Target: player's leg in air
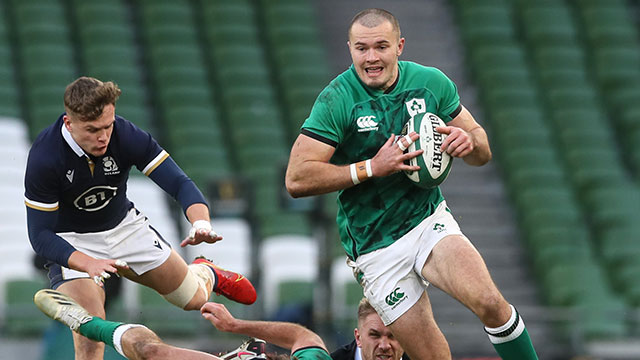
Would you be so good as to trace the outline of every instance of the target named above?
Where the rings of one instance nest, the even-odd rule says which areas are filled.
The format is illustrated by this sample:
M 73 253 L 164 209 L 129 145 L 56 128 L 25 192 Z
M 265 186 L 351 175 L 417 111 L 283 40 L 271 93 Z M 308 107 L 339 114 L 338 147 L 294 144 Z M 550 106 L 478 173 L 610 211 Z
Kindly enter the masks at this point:
M 209 298 L 212 292 L 225 296 L 234 301 L 251 305 L 256 299 L 256 292 L 250 281 L 241 275 L 218 267 L 204 258 L 197 259 L 189 266 L 149 224 L 148 219 L 132 208 L 123 221 L 115 228 L 104 232 L 85 234 L 61 234 L 81 253 L 97 259 L 104 258 L 106 253 L 111 259 L 118 259 L 124 266 L 117 266 L 118 274 L 155 290 L 172 304 L 186 310 L 198 310 Z M 105 317 L 104 303 L 105 295 L 101 287 L 103 278 L 96 276 L 92 279 L 85 273 L 54 264 L 50 269 L 51 284 L 53 288 L 73 298 L 92 315 L 101 318 Z M 103 358 L 104 345 L 74 333 L 74 347 L 77 360 L 99 360 Z M 109 273 L 104 273 L 103 277 L 109 277 Z
M 38 308 L 48 316 L 68 326 L 76 333 L 98 342 L 104 343 L 112 347 L 128 359 L 137 360 L 147 359 L 164 360 L 178 359 L 183 360 L 220 360 L 221 358 L 203 352 L 172 346 L 165 343 L 152 331 L 143 325 L 135 324 L 127 324 L 109 321 L 93 316 L 85 309 L 68 296 L 55 290 L 44 289 L 37 292 L 34 297 L 34 301 Z M 239 359 L 238 353 L 242 352 L 242 359 L 249 359 L 248 355 L 252 354 L 257 358 L 264 359 L 264 341 L 254 339 L 254 341 L 244 343 L 237 349 L 221 357 L 225 360 Z
M 242 275 L 219 267 L 203 257 L 197 258 L 189 265 L 163 239 L 149 224 L 148 219 L 141 214 L 132 214 L 131 220 L 133 231 L 123 234 L 127 238 L 121 241 L 119 245 L 123 252 L 111 249 L 110 255 L 114 258 L 122 260 L 128 264 L 128 268 L 118 272 L 131 280 L 154 289 L 169 302 L 185 310 L 198 310 L 209 299 L 212 292 L 243 304 L 252 304 L 256 299 L 256 292 L 250 281 Z M 187 239 L 196 237 L 201 235 L 208 239 L 207 230 L 197 234 L 194 227 Z M 213 233 L 211 240 L 222 239 L 217 234 Z
M 422 275 L 434 285 L 459 301 L 471 310 L 482 322 L 491 342 L 498 353 L 504 360 L 533 360 L 538 358 L 523 320 L 513 306 L 506 301 L 493 281 L 482 257 L 473 245 L 464 235 L 451 235 L 442 239 L 434 248 L 429 258 L 422 269 Z M 460 261 L 455 259 L 465 259 Z

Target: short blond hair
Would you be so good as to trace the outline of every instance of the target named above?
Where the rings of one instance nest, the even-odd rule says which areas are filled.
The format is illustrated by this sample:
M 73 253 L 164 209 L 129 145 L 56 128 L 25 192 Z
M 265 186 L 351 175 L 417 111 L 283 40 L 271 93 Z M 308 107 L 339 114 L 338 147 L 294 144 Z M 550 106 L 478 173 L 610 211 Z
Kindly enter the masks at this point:
M 121 91 L 117 85 L 111 81 L 103 82 L 95 78 L 83 76 L 70 83 L 66 88 L 64 95 L 64 104 L 66 113 L 82 121 L 91 121 L 97 119 L 102 113 L 105 105 L 112 104 L 114 105 L 121 94 Z
M 366 319 L 369 315 L 378 313 L 376 311 L 370 303 L 367 298 L 363 297 L 360 301 L 358 305 L 358 311 L 357 309 L 358 317 L 358 324 Z

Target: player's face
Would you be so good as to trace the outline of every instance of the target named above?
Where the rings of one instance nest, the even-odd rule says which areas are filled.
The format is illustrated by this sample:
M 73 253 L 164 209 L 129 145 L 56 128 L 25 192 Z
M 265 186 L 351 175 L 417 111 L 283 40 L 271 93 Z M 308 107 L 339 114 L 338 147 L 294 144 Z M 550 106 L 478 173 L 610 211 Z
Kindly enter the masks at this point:
M 364 320 L 359 323 L 359 328 L 355 329 L 355 335 L 356 341 L 362 352 L 363 360 L 399 360 L 404 352 L 400 344 L 394 337 L 390 330 L 384 325 L 378 314 L 372 313 L 367 316 Z
M 87 153 L 94 156 L 101 156 L 105 154 L 112 134 L 115 117 L 115 105 L 109 104 L 104 107 L 102 114 L 97 119 L 90 121 L 82 121 L 70 115 L 65 115 L 64 120 L 66 128 L 68 129 L 76 143 Z
M 398 38 L 398 34 L 394 32 L 392 23 L 385 21 L 374 28 L 369 28 L 358 23 L 354 23 L 351 29 L 348 44 L 353 63 L 360 79 L 369 87 L 382 90 L 388 89 L 395 82 L 398 72 L 398 58 L 402 52 L 404 44 L 404 38 Z

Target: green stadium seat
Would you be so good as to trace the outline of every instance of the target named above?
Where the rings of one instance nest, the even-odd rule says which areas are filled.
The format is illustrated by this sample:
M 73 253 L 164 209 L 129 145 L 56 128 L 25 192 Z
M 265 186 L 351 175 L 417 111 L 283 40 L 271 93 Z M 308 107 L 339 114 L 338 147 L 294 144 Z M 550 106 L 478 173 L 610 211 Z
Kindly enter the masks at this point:
M 84 25 L 79 35 L 84 45 L 94 44 L 97 46 L 112 46 L 116 47 L 121 46 L 124 44 L 133 45 L 132 40 L 135 39 L 135 34 L 133 28 L 124 26 L 122 24 L 106 22 L 104 23 L 97 23 L 91 22 Z M 95 22 L 95 17 L 90 19 Z
M 614 25 L 610 24 L 594 24 L 585 28 L 586 37 L 590 43 L 596 46 L 608 46 L 612 45 L 627 46 L 637 46 L 638 38 L 637 30 L 625 24 Z
M 212 95 L 209 88 L 198 88 L 187 86 L 181 87 L 168 87 L 159 89 L 159 101 L 161 101 L 167 109 L 187 107 L 189 106 L 202 107 L 207 107 L 211 106 L 212 100 Z
M 553 88 L 576 89 L 584 88 L 592 86 L 592 80 L 587 77 L 587 73 L 584 68 L 578 68 L 574 69 L 566 68 L 561 69 L 551 68 L 539 68 L 535 75 L 540 79 L 541 84 L 547 88 Z
M 203 68 L 204 66 L 203 54 L 200 48 L 194 44 L 186 43 L 187 44 L 177 43 L 172 44 L 168 43 L 167 43 L 153 47 L 150 51 L 150 60 L 154 67 L 159 69 L 159 68 L 171 66 L 178 66 L 196 68 Z
M 522 15 L 525 35 L 529 42 L 533 44 L 556 44 L 560 45 L 565 44 L 571 45 L 576 43 L 578 39 L 577 30 L 569 9 L 564 2 L 550 1 L 544 2 L 528 2 L 522 9 Z
M 168 44 L 180 44 L 184 46 L 197 46 L 196 40 L 198 35 L 195 26 L 191 23 L 184 24 L 166 23 L 161 24 L 154 24 L 154 26 L 147 29 L 146 34 L 147 41 L 151 44 L 157 45 Z
M 504 45 L 503 44 L 480 47 L 471 54 L 471 60 L 475 69 L 491 70 L 492 69 L 508 69 L 519 70 L 527 68 L 527 61 L 525 52 L 523 48 L 519 46 Z
M 259 222 L 259 234 L 260 238 L 266 238 L 272 236 L 290 234 L 306 235 L 307 236 L 311 234 L 311 230 L 308 218 L 305 214 L 297 212 L 274 212 L 263 215 L 258 218 Z
M 5 304 L 4 323 L 6 333 L 11 336 L 37 336 L 41 335 L 50 322 L 49 318 L 42 314 L 33 302 L 33 296 L 39 290 L 46 287 L 47 283 L 44 279 L 38 280 L 20 279 L 5 281 Z
M 519 193 L 515 195 L 515 202 L 519 208 L 525 211 L 530 210 L 553 209 L 557 209 L 567 207 L 572 207 L 571 204 L 574 204 L 576 200 L 571 190 L 567 188 L 536 187 L 531 189 L 522 189 Z
M 144 286 L 138 286 L 138 298 L 140 311 L 138 321 L 148 327 L 161 336 L 176 335 L 183 336 L 196 335 L 199 327 L 203 321 L 198 311 L 185 311 L 171 304 L 152 289 Z
M 278 284 L 278 298 L 280 307 L 295 304 L 307 304 L 311 305 L 313 302 L 313 291 L 316 285 L 312 282 L 302 281 L 284 281 Z
M 484 87 L 489 88 L 499 86 L 504 86 L 509 88 L 522 87 L 535 87 L 531 73 L 527 67 L 515 67 L 501 68 L 493 66 L 491 68 L 485 69 L 477 74 L 478 82 Z
M 144 1 L 141 3 L 142 7 L 142 17 L 147 29 L 153 28 L 157 25 L 171 24 L 178 25 L 188 25 L 193 23 L 193 13 L 190 5 L 187 0 L 177 0 L 175 1 Z

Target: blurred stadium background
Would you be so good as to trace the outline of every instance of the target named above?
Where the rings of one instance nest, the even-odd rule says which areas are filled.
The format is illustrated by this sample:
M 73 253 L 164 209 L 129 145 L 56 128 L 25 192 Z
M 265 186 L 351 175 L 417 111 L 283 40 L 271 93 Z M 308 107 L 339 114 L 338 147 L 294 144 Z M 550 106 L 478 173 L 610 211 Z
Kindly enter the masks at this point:
M 442 189 L 459 223 L 482 253 L 498 286 L 524 317 L 541 359 L 640 359 L 640 185 L 640 77 L 639 0 L 376 0 L 0 0 L 0 347 L 3 359 L 73 359 L 70 332 L 46 319 L 32 304 L 33 293 L 47 284 L 44 274 L 36 269 L 26 233 L 22 179 L 30 141 L 62 112 L 63 87 L 82 74 L 116 82 L 124 90 L 116 112 L 152 133 L 211 199 L 216 229 L 226 237 L 222 243 L 180 250 L 187 260 L 204 253 L 222 265 L 248 274 L 259 289 L 259 301 L 250 308 L 226 302 L 236 316 L 301 321 L 322 334 L 331 348 L 351 340 L 357 302 L 362 293 L 345 265 L 334 223 L 335 195 L 299 200 L 289 199 L 282 185 L 289 148 L 320 89 L 351 64 L 346 45 L 346 29 L 353 14 L 366 7 L 383 7 L 397 15 L 407 42 L 403 59 L 439 67 L 458 84 L 463 102 L 487 129 L 495 156 L 491 165 L 471 169 L 458 160 Z M 174 344 L 216 352 L 237 347 L 241 338 L 218 333 L 195 313 L 178 311 L 152 291 L 125 281 L 120 296 L 113 296 L 108 315 L 109 319 L 144 323 Z M 435 314 L 456 358 L 496 357 L 478 321 L 468 310 L 436 289 L 430 291 Z M 175 247 L 187 227 L 178 207 L 135 169 L 130 184 L 130 197 Z M 110 350 L 105 358 L 120 358 Z

